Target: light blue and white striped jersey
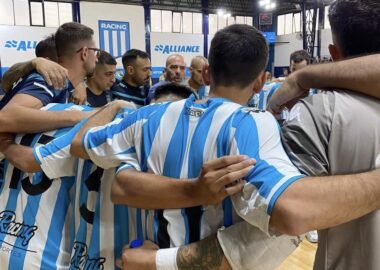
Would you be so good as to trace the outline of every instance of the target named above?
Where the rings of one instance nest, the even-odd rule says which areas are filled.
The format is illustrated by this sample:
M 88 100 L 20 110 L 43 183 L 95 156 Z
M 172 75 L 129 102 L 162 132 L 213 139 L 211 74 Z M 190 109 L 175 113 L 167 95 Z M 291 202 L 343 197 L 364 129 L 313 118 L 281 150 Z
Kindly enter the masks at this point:
M 31 174 L 27 174 L 12 166 L 9 162 L 5 160 L 4 183 L 1 188 L 0 205 L 0 261 L 1 269 L 68 269 L 70 252 L 68 237 L 68 225 L 70 220 L 69 207 L 74 179 L 73 177 L 64 177 L 60 179 L 51 180 L 42 172 Z M 57 137 L 61 136 L 71 129 L 69 127 L 40 134 L 33 134 L 17 135 L 16 142 L 22 145 L 33 147 L 37 145 L 45 144 Z M 83 108 L 72 104 L 51 104 L 41 109 L 50 111 L 63 110 L 83 110 Z
M 261 110 L 265 110 L 273 94 L 281 87 L 281 83 L 277 83 L 277 82 L 270 83 L 266 82 L 263 87 L 263 88 L 259 93 L 254 95 L 250 101 L 249 100 L 248 106 L 251 107 Z
M 107 168 L 115 167 L 124 162 L 128 168 L 131 166 L 138 170 L 175 178 L 198 178 L 204 162 L 226 155 L 244 154 L 257 159 L 256 165 L 246 177 L 247 183 L 242 193 L 232 197 L 234 207 L 239 216 L 268 233 L 268 225 L 273 206 L 280 194 L 293 182 L 302 176 L 289 160 L 281 144 L 279 127 L 273 116 L 269 113 L 246 108 L 222 98 L 211 98 L 201 104 L 195 102 L 196 97 L 192 96 L 186 100 L 160 105 L 151 105 L 143 108 L 123 119 L 120 124 L 106 127 L 99 127 L 89 130 L 84 137 L 84 146 L 91 159 L 97 164 Z M 155 238 L 160 247 L 178 246 L 197 240 L 215 232 L 222 225 L 230 225 L 235 221 L 232 206 L 229 198 L 220 206 L 203 206 L 186 209 L 156 211 L 154 220 Z M 124 170 L 122 165 L 118 171 Z
M 129 241 L 137 238 L 146 239 L 145 220 L 145 213 L 139 210 L 125 206 L 115 206 L 110 199 L 111 187 L 115 174 L 115 168 L 111 169 L 105 170 L 95 165 L 89 160 L 78 159 L 70 155 L 70 145 L 73 138 L 85 121 L 82 121 L 73 128 L 70 132 L 46 145 L 36 148 L 34 152 L 44 170 L 50 177 L 55 178 L 64 175 L 75 175 L 75 186 L 71 210 L 72 220 L 70 230 L 70 244 L 71 248 L 70 269 L 115 269 L 115 259 L 120 257 L 123 246 L 129 243 Z M 133 111 L 129 109 L 123 109 L 108 126 L 114 125 L 120 122 L 124 116 Z

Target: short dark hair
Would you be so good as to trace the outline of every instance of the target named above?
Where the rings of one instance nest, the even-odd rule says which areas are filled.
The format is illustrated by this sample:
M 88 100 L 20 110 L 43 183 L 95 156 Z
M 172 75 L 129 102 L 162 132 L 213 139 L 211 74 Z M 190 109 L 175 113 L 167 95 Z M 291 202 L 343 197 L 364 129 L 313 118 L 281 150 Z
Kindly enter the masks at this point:
M 380 1 L 376 0 L 337 0 L 329 7 L 329 18 L 331 27 L 333 34 L 336 39 L 338 47 L 344 57 L 354 56 L 379 52 L 380 50 Z
M 79 23 L 74 22 L 70 22 L 64 24 L 59 27 L 55 35 L 55 37 L 57 52 L 58 57 L 66 56 L 70 55 L 74 53 L 79 49 L 77 44 L 83 41 L 88 41 L 92 39 L 94 33 L 92 29 L 86 26 Z
M 310 56 L 307 51 L 303 50 L 299 50 L 294 52 L 290 55 L 290 62 L 291 64 L 293 60 L 294 63 L 299 63 L 306 60 L 307 64 L 310 64 L 311 59 Z
M 138 57 L 145 59 L 149 58 L 149 56 L 146 52 L 136 49 L 129 49 L 122 57 L 122 63 L 125 70 L 127 66 L 130 65 L 136 61 Z
M 235 24 L 227 27 L 217 32 L 214 37 L 211 43 L 209 56 L 210 74 L 216 85 L 222 85 L 227 86 L 236 85 L 243 88 L 256 79 L 261 72 L 263 72 L 266 67 L 268 58 L 268 46 L 262 33 L 255 28 L 251 26 L 239 24 Z
M 117 63 L 114 57 L 107 52 L 103 50 L 101 50 L 98 59 L 97 65 L 117 65 Z
M 189 87 L 175 83 L 167 83 L 156 88 L 154 96 L 154 99 L 158 99 L 161 98 L 165 96 L 172 95 L 183 98 L 184 99 L 189 97 L 193 92 Z
M 56 49 L 55 38 L 54 34 L 51 34 L 43 40 L 40 41 L 37 45 L 35 49 L 35 53 L 37 57 L 41 57 L 48 58 L 53 61 L 57 62 L 58 60 L 57 52 Z

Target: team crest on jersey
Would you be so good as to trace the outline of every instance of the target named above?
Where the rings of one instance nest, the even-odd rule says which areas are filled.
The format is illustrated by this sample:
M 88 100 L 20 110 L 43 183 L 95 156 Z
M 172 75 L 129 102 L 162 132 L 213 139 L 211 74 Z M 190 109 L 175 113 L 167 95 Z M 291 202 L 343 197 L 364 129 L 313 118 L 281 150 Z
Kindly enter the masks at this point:
M 88 248 L 86 244 L 79 242 L 75 242 L 73 247 L 74 253 L 71 259 L 71 266 L 75 268 L 75 269 L 92 270 L 103 270 L 104 268 L 104 264 L 106 260 L 107 259 L 103 257 L 95 258 L 90 258 L 87 253 L 88 252 Z
M 247 113 L 254 113 L 265 112 L 265 110 L 260 110 L 256 108 L 249 107 L 245 107 L 241 109 L 242 112 Z
M 189 115 L 195 117 L 201 117 L 203 115 L 204 111 L 204 110 L 197 108 L 188 108 L 187 111 L 187 115 Z
M 3 233 L 14 237 L 21 238 L 22 240 L 22 246 L 24 247 L 28 246 L 29 242 L 33 237 L 35 235 L 35 231 L 39 228 L 37 226 L 24 224 L 25 223 L 19 223 L 15 221 L 16 219 L 16 215 L 14 212 L 10 211 L 4 211 L 0 213 L 0 233 Z

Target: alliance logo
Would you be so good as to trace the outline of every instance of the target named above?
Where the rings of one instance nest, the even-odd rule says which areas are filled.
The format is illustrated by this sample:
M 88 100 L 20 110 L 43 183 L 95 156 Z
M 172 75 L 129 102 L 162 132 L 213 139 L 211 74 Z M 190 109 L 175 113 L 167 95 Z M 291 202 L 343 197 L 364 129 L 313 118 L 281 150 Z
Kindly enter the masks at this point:
M 199 53 L 200 51 L 200 46 L 188 45 L 163 45 L 159 44 L 155 46 L 154 50 L 158 52 L 162 52 L 163 54 L 178 53 Z
M 23 240 L 21 244 L 25 247 L 28 246 L 29 242 L 35 234 L 35 231 L 39 228 L 36 226 L 32 226 L 21 223 L 15 222 L 16 218 L 16 214 L 14 212 L 10 211 L 4 211 L 0 213 L 0 233 L 1 233 L 19 238 Z
M 88 253 L 88 248 L 86 244 L 79 242 L 75 242 L 74 244 L 73 251 L 74 253 L 71 260 L 71 266 L 75 269 L 97 270 L 103 270 L 104 268 L 104 264 L 106 260 L 107 259 L 103 257 L 95 258 L 90 258 L 87 253 Z
M 15 49 L 18 51 L 25 51 L 33 49 L 33 51 L 36 47 L 38 42 L 37 41 L 33 41 L 19 40 L 21 41 L 13 40 L 7 40 L 5 44 L 5 48 Z

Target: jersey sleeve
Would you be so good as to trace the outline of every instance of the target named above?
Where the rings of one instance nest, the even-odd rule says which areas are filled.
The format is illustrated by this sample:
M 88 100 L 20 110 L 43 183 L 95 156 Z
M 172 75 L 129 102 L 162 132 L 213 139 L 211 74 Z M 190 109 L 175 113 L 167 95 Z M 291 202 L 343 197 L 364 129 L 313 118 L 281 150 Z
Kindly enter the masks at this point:
M 36 147 L 33 151 L 34 156 L 36 160 L 40 165 L 44 173 L 51 179 L 68 176 L 74 176 L 76 172 L 76 166 L 78 158 L 71 155 L 70 150 L 71 143 L 76 134 L 80 129 L 82 125 L 87 121 L 83 120 L 76 125 L 67 133 L 59 137 L 47 144 Z
M 329 160 L 327 151 L 329 140 L 329 135 L 331 130 L 334 111 L 335 97 L 333 93 L 325 92 L 305 98 L 294 106 L 289 115 L 282 128 L 282 137 L 285 149 L 293 163 L 305 174 L 314 176 L 327 175 L 329 171 Z
M 277 199 L 287 187 L 295 181 L 303 176 L 291 162 L 285 152 L 282 146 L 279 127 L 273 116 L 267 112 L 254 112 L 250 111 L 236 117 L 232 127 L 234 134 L 230 155 L 242 154 L 256 159 L 256 164 L 246 177 L 247 184 L 244 187 L 242 192 L 233 196 L 232 200 L 236 211 L 244 220 L 257 227 L 269 235 L 269 221 L 272 213 L 273 207 Z
M 86 132 L 82 143 L 85 150 L 92 161 L 99 167 L 106 169 L 119 167 L 123 162 L 128 163 L 129 159 L 133 160 L 131 164 L 137 164 L 134 162 L 136 155 L 136 150 L 134 144 L 134 132 L 143 122 L 143 120 L 138 120 L 136 113 L 128 115 L 121 119 L 117 119 L 107 125 L 93 128 Z
M 28 77 L 27 77 L 25 82 L 23 86 L 17 93 L 18 94 L 26 94 L 34 97 L 40 100 L 44 106 L 54 101 L 55 94 L 54 89 L 50 86 L 48 86 L 44 79 L 39 75 L 37 74 L 33 74 Z

